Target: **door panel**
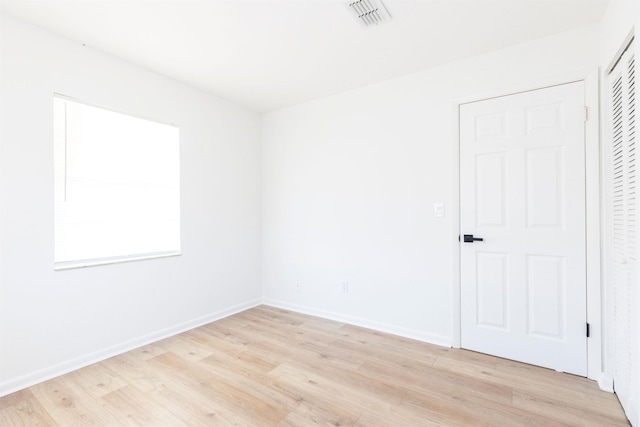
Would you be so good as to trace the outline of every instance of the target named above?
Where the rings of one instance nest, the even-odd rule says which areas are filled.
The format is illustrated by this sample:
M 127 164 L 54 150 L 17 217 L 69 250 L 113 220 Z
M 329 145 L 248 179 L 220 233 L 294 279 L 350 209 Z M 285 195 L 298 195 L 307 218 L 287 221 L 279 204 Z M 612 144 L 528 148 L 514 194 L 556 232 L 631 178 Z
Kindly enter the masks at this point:
M 508 330 L 509 308 L 509 304 L 506 268 L 508 255 L 504 253 L 489 253 L 477 252 L 476 256 L 477 276 L 476 287 L 477 285 L 477 324 L 483 326 Z
M 480 227 L 495 226 L 505 226 L 505 157 L 503 153 L 492 153 L 477 156 L 476 161 L 476 173 L 475 177 L 476 185 L 476 226 Z
M 562 147 L 550 147 L 548 148 L 540 148 L 526 151 L 526 181 L 525 185 L 526 203 L 527 228 L 562 228 L 564 198 L 562 192 L 562 178 L 564 174 L 564 151 Z
M 565 314 L 564 309 L 564 257 L 528 255 L 527 259 L 528 323 L 528 333 L 533 336 L 537 335 L 544 338 L 564 339 L 564 333 L 563 319 Z
M 472 234 L 485 240 L 461 244 L 461 341 L 464 348 L 586 376 L 585 170 L 584 133 L 584 90 L 582 81 L 463 105 L 460 109 L 460 156 L 461 234 Z

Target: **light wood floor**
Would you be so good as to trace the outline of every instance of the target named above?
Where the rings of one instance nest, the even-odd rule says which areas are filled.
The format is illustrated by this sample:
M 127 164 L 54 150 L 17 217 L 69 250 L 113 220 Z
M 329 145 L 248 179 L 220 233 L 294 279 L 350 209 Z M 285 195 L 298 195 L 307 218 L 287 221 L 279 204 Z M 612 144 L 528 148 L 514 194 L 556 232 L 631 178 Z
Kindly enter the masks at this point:
M 110 425 L 153 426 L 403 426 L 629 426 L 615 395 L 600 391 L 595 383 L 587 379 L 463 350 L 444 348 L 357 327 L 268 307 L 261 306 L 0 398 L 0 426 L 106 426 Z

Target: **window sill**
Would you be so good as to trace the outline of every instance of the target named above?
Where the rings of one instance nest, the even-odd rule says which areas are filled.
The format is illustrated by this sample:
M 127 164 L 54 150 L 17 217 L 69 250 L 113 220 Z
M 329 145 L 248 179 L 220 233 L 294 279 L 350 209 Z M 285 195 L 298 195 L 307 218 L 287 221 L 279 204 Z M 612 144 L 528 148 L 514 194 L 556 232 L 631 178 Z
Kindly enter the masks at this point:
M 176 251 L 167 251 L 165 252 L 161 252 L 114 257 L 91 259 L 75 261 L 58 262 L 54 263 L 54 270 L 57 271 L 81 268 L 120 263 L 168 257 L 180 256 L 182 252 Z

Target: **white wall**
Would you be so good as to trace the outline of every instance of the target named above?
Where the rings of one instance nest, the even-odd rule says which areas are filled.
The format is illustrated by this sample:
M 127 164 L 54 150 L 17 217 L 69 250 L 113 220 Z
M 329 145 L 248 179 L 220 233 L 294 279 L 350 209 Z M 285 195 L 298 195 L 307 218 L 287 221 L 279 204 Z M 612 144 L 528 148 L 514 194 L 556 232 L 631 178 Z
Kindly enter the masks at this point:
M 635 32 L 634 48 L 636 61 L 636 83 L 639 79 L 638 66 L 640 55 L 640 41 L 637 37 L 640 26 L 640 0 L 611 0 L 601 23 L 602 33 L 600 47 L 601 81 L 601 108 L 603 112 L 603 119 L 609 122 L 608 111 L 608 80 L 607 76 L 614 61 L 628 42 L 628 37 Z M 637 289 L 630 302 L 630 307 L 636 307 L 636 311 L 631 310 L 631 316 L 635 316 L 636 322 L 633 326 L 629 339 L 629 347 L 635 349 L 634 369 L 631 374 L 635 377 L 629 379 L 632 399 L 631 404 L 624 408 L 628 418 L 634 426 L 640 426 L 640 355 L 640 323 L 640 317 L 637 312 L 640 307 L 640 290 Z M 605 235 L 604 244 L 604 295 L 605 299 L 604 310 L 604 319 L 605 325 L 608 329 L 605 351 L 605 371 L 609 376 L 613 376 L 613 342 L 614 332 L 613 327 L 613 289 L 611 279 L 613 253 L 610 238 Z M 607 127 L 603 125 L 603 167 L 605 179 L 603 181 L 603 210 L 606 226 L 609 226 L 610 217 L 608 209 L 611 199 L 609 173 L 611 139 L 607 131 Z M 636 84 L 636 104 L 638 101 L 638 88 Z M 640 279 L 635 280 L 640 283 Z
M 1 61 L 0 92 L 0 251 L 0 395 L 121 351 L 253 305 L 260 302 L 260 115 L 114 58 L 7 17 L 0 17 Z M 182 256 L 177 257 L 53 272 L 53 216 L 52 95 L 56 92 L 121 111 L 179 125 L 181 138 Z
M 612 1 L 602 26 L 592 26 L 270 113 L 261 116 L 91 49 L 2 16 L 0 29 L 0 394 L 258 303 L 262 294 L 267 303 L 347 321 L 447 345 L 455 341 L 457 210 L 455 106 L 460 102 L 582 78 L 611 59 L 633 23 L 640 25 L 628 5 L 621 5 Z M 57 272 L 53 272 L 52 92 L 181 126 L 182 182 L 182 257 Z M 446 218 L 433 218 L 432 204 L 445 202 Z M 340 293 L 342 281 L 349 281 L 349 294 Z
M 589 26 L 580 29 L 359 89 L 266 114 L 263 123 L 263 290 L 266 303 L 361 324 L 441 344 L 451 344 L 454 340 L 454 303 L 458 285 L 456 270 L 457 236 L 456 106 L 458 102 L 473 100 L 546 84 L 582 79 L 595 70 L 598 60 L 599 26 Z M 432 205 L 443 201 L 446 206 L 446 218 L 434 218 Z M 350 293 L 340 293 L 341 281 L 349 281 Z

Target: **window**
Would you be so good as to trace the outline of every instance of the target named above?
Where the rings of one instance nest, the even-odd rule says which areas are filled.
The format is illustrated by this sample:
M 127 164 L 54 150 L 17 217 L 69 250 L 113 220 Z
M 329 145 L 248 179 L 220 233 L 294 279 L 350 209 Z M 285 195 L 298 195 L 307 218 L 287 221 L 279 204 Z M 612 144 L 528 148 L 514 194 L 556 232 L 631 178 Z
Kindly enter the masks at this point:
M 143 119 L 88 105 L 58 95 L 54 96 L 54 156 L 55 240 L 54 261 L 56 270 L 148 258 L 176 255 L 180 254 L 179 131 L 177 127 Z

